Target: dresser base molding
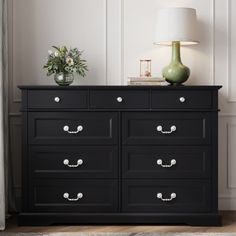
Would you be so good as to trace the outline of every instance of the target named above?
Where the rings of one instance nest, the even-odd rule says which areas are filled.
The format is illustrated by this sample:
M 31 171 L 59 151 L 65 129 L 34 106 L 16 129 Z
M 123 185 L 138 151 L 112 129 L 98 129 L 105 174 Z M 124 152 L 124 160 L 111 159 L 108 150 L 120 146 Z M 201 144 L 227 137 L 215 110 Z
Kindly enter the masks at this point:
M 180 214 L 182 213 L 177 214 L 171 213 L 172 214 L 162 213 L 157 214 L 133 213 L 118 213 L 92 214 L 83 213 L 85 214 L 71 213 L 20 213 L 18 217 L 18 222 L 19 226 L 46 226 L 56 224 L 186 224 L 192 226 L 221 226 L 221 216 L 218 214 L 209 213 L 195 214 Z

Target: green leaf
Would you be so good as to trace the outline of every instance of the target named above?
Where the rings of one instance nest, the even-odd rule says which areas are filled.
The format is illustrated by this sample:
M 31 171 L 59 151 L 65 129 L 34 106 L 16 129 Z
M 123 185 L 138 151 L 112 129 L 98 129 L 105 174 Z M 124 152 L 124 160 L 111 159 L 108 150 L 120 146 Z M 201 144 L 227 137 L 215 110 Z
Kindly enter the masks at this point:
M 60 48 L 56 46 L 52 46 L 52 48 L 53 48 L 60 52 Z

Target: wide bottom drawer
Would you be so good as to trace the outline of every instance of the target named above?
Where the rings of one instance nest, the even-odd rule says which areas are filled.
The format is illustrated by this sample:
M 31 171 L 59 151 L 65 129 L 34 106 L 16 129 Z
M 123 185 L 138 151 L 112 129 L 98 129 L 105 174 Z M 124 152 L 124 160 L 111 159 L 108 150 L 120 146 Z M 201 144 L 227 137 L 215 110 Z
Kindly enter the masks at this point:
M 122 193 L 122 208 L 123 212 L 153 212 L 157 213 L 166 212 L 180 213 L 195 212 L 208 212 L 212 209 L 211 202 L 211 190 L 210 181 L 206 180 L 163 180 L 126 180 L 123 182 Z
M 77 213 L 84 212 L 113 212 L 117 211 L 118 201 L 118 184 L 117 180 L 108 180 L 104 179 L 98 180 L 79 180 L 81 179 L 73 180 L 65 180 L 61 179 L 53 180 L 38 180 L 32 181 L 32 186 L 30 187 L 30 191 L 29 195 L 30 199 L 29 203 L 29 207 L 31 211 L 44 212 L 77 212 Z

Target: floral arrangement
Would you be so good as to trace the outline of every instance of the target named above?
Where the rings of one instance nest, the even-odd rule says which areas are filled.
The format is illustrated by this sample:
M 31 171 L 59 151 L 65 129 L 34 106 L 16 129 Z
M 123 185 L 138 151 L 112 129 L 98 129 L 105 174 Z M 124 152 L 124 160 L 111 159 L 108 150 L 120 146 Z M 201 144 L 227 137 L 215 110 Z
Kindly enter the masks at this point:
M 43 68 L 47 69 L 47 76 L 49 76 L 53 74 L 57 74 L 61 73 L 68 74 L 76 73 L 83 77 L 86 75 L 86 71 L 88 71 L 87 65 L 86 64 L 86 60 L 81 60 L 82 51 L 79 51 L 77 48 L 69 49 L 65 46 L 59 47 L 54 46 L 52 47 L 56 50 L 54 52 L 51 50 L 48 51 L 48 60 L 46 64 L 45 64 Z

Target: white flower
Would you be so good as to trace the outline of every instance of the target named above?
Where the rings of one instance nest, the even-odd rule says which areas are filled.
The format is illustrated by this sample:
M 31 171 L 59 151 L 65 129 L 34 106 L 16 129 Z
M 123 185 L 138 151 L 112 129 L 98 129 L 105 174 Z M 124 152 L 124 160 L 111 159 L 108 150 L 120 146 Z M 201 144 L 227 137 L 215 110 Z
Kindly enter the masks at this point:
M 58 57 L 59 56 L 59 52 L 57 51 L 55 51 L 54 55 L 56 56 L 54 57 Z
M 51 56 L 53 54 L 52 50 L 48 50 L 48 54 Z
M 63 75 L 59 74 L 61 75 L 57 75 L 59 76 L 57 77 L 59 81 L 63 81 L 64 77 L 63 79 Z
M 66 59 L 66 63 L 70 66 L 73 66 L 74 64 L 74 62 L 72 58 L 71 57 L 67 57 Z

